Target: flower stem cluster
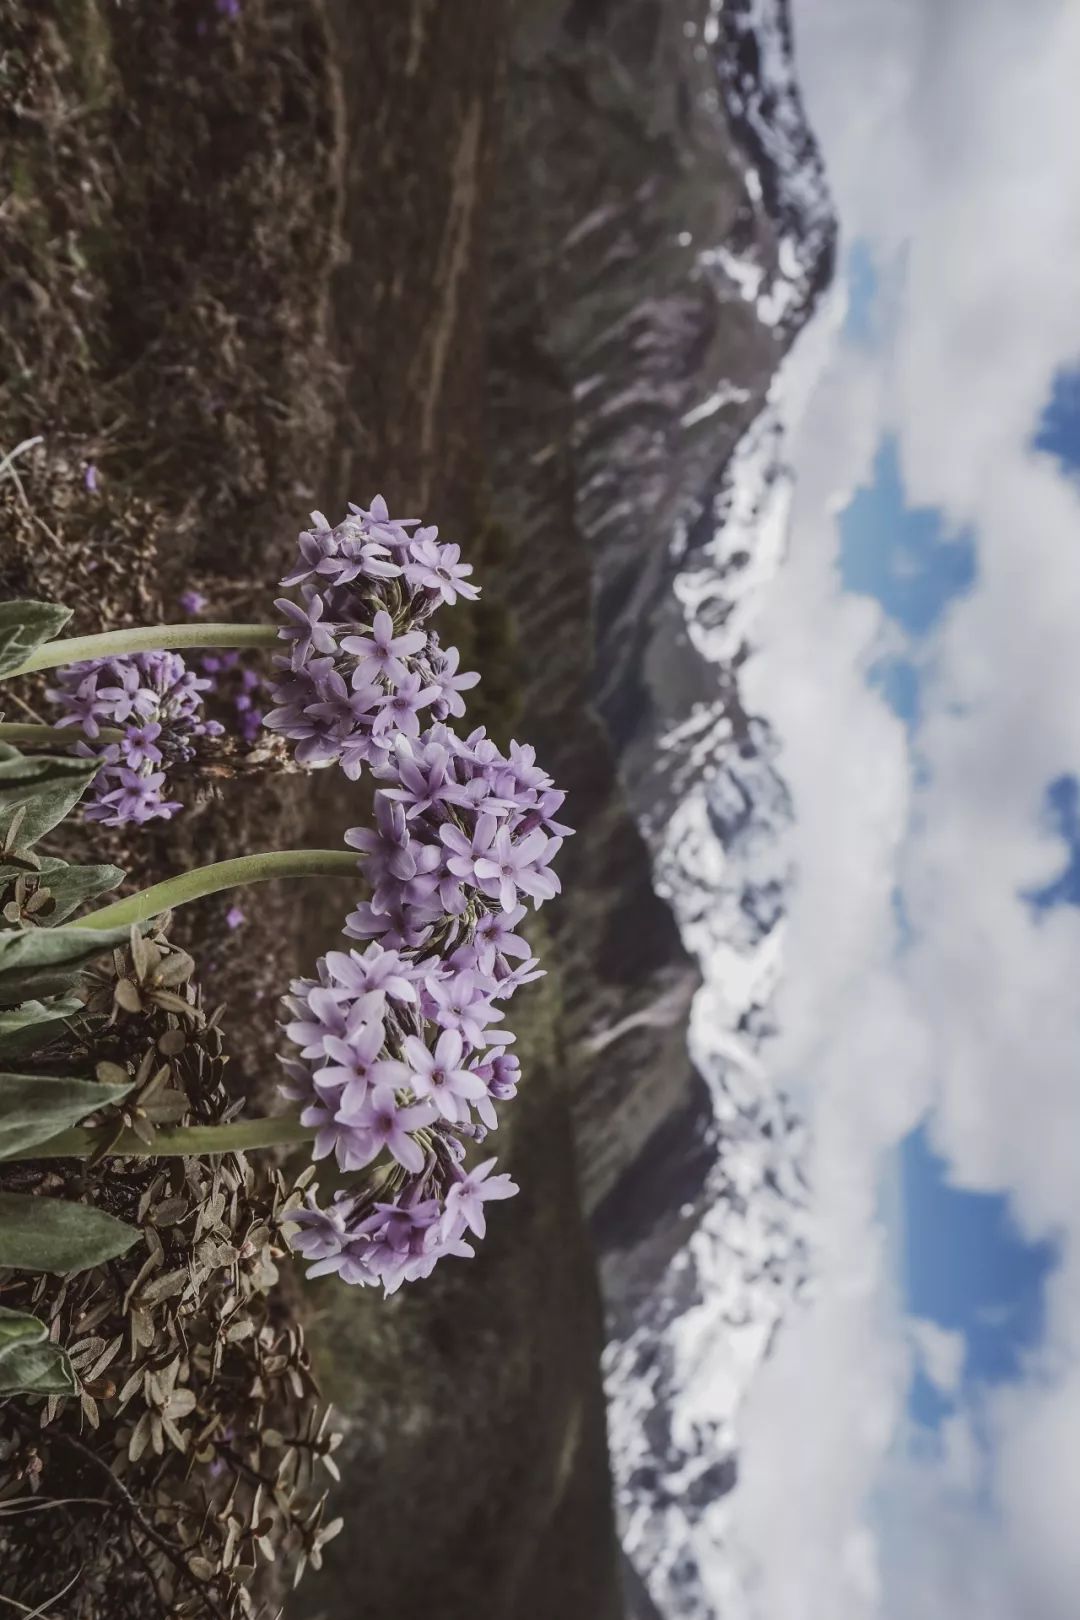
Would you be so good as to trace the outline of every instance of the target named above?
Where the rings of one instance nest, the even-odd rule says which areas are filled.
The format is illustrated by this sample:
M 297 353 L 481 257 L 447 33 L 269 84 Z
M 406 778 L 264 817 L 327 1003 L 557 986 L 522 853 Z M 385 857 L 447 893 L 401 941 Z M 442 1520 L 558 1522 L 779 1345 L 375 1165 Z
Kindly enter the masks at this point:
M 222 725 L 203 716 L 203 694 L 211 683 L 190 671 L 181 655 L 165 650 L 99 657 L 66 665 L 58 670 L 58 685 L 46 695 L 64 711 L 57 724 L 81 728 L 84 738 L 74 750 L 83 756 L 99 758 L 103 765 L 92 783 L 85 809 L 86 819 L 112 826 L 143 823 L 156 819 L 170 819 L 182 805 L 166 798 L 168 766 L 185 763 L 193 757 L 197 738 L 222 733 Z M 101 725 L 123 729 L 122 741 L 106 743 L 101 740 Z
M 344 932 L 365 948 L 331 952 L 318 963 L 316 978 L 295 981 L 287 998 L 287 1094 L 302 1104 L 302 1122 L 316 1129 L 315 1157 L 334 1155 L 342 1172 L 367 1171 L 363 1188 L 297 1214 L 296 1248 L 313 1262 L 312 1273 L 336 1272 L 349 1282 L 395 1288 L 428 1274 L 441 1256 L 472 1254 L 468 1235 L 485 1235 L 484 1204 L 517 1192 L 507 1175 L 493 1175 L 494 1158 L 467 1171 L 464 1146 L 498 1127 L 497 1105 L 514 1098 L 520 1076 L 502 1005 L 519 986 L 541 975 L 526 941 L 516 932 L 527 912 L 560 891 L 551 863 L 571 829 L 555 820 L 565 798 L 523 745 L 503 753 L 481 728 L 461 738 L 445 721 L 465 713 L 460 693 L 478 678 L 459 674 L 457 649 L 442 650 L 425 623 L 438 603 L 476 594 L 456 547 L 438 546 L 435 531 L 392 521 L 379 498 L 332 530 L 322 517 L 300 540 L 300 559 L 284 583 L 303 586 L 303 607 L 282 600 L 283 636 L 291 645 L 267 724 L 297 741 L 297 759 L 312 766 L 337 762 L 354 779 L 366 763 L 376 781 L 373 826 L 348 832 L 345 841 L 359 852 L 370 892 L 348 917 Z

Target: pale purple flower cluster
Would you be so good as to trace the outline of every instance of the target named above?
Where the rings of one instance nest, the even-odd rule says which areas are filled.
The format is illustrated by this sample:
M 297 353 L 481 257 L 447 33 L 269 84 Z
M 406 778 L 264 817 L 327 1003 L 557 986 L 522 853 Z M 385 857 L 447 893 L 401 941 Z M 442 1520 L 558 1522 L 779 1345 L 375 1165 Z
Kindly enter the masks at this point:
M 373 825 L 345 834 L 360 855 L 370 894 L 348 917 L 344 932 L 366 948 L 330 952 L 318 964 L 318 978 L 295 981 L 287 998 L 287 1094 L 302 1105 L 302 1121 L 316 1130 L 315 1157 L 334 1155 L 342 1172 L 368 1172 L 359 1192 L 343 1192 L 324 1210 L 314 1204 L 295 1215 L 294 1247 L 312 1262 L 311 1275 L 335 1271 L 347 1282 L 382 1285 L 388 1292 L 428 1274 L 442 1256 L 472 1254 L 467 1234 L 485 1235 L 484 1202 L 507 1198 L 518 1190 L 506 1175 L 493 1175 L 494 1158 L 467 1170 L 464 1141 L 479 1141 L 498 1126 L 497 1105 L 515 1097 L 520 1073 L 502 1003 L 541 972 L 518 930 L 530 899 L 536 908 L 560 890 L 551 862 L 571 829 L 556 821 L 564 799 L 527 747 L 512 743 L 505 755 L 481 727 L 462 739 L 444 722 L 466 710 L 460 694 L 478 677 L 458 674 L 458 655 L 421 627 L 439 602 L 474 594 L 456 547 L 438 546 L 434 531 L 392 521 L 379 498 L 332 531 L 318 514 L 287 583 L 304 587 L 304 606 L 278 603 L 289 620 L 281 635 L 293 643 L 267 724 L 298 741 L 297 758 L 310 765 L 337 762 L 354 778 L 366 762 L 376 780 Z
M 490 1175 L 495 1159 L 465 1170 L 463 1139 L 479 1140 L 498 1124 L 495 1103 L 514 1096 L 520 1071 L 516 1058 L 505 1050 L 514 1036 L 493 1026 L 505 1017 L 495 1002 L 508 994 L 514 977 L 458 969 L 438 955 L 420 957 L 371 942 L 364 951 L 331 952 L 318 963 L 318 980 L 296 980 L 287 999 L 286 1033 L 299 1055 L 284 1060 L 287 1095 L 302 1103 L 302 1122 L 317 1129 L 315 1158 L 334 1154 L 343 1172 L 373 1169 L 359 1193 L 341 1195 L 328 1210 L 312 1205 L 290 1217 L 300 1228 L 293 1247 L 313 1263 L 309 1275 L 338 1272 L 346 1282 L 382 1285 L 387 1292 L 428 1275 L 441 1257 L 472 1255 L 465 1232 L 485 1235 L 484 1201 L 510 1198 L 518 1189 L 506 1175 Z
M 102 767 L 92 782 L 84 812 L 87 818 L 112 827 L 171 818 L 182 805 L 167 798 L 167 767 L 192 759 L 197 737 L 222 733 L 222 726 L 203 717 L 203 692 L 211 684 L 188 669 L 181 655 L 165 650 L 86 660 L 59 669 L 57 686 L 46 695 L 64 711 L 57 724 L 80 727 L 86 740 L 77 744 L 76 753 L 101 759 Z M 123 729 L 123 740 L 106 744 L 100 740 L 101 726 Z
M 313 527 L 299 536 L 299 557 L 281 584 L 300 588 L 300 603 L 284 597 L 275 603 L 285 621 L 279 633 L 290 653 L 274 660 L 279 672 L 266 725 L 295 742 L 297 762 L 311 767 L 337 763 L 354 780 L 366 765 L 382 765 L 398 737 L 418 738 L 424 724 L 464 714 L 463 693 L 480 679 L 474 672 L 459 672 L 457 650 L 444 651 L 423 625 L 438 605 L 479 596 L 456 545 L 439 544 L 435 527 L 420 528 L 416 519 L 392 520 L 378 495 L 368 509 L 350 505 L 350 515 L 333 529 L 321 513 L 312 514 Z

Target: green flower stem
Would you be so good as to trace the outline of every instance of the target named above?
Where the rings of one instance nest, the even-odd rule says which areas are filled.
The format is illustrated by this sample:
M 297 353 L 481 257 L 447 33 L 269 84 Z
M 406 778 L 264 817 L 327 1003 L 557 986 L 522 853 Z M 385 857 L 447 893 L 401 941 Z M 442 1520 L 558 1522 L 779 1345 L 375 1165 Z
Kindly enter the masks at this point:
M 269 625 L 213 623 L 187 623 L 132 628 L 46 642 L 16 668 L 7 672 L 8 678 L 96 657 L 192 647 L 216 649 L 227 648 L 269 647 L 279 645 L 278 627 Z
M 84 740 L 83 735 L 77 728 L 52 726 L 40 723 L 22 722 L 0 722 L 0 743 L 29 743 L 41 746 L 60 745 L 70 748 L 76 743 Z M 122 741 L 125 734 L 121 729 L 101 727 L 99 731 L 99 739 L 107 743 Z
M 245 1151 L 312 1141 L 316 1134 L 315 1128 L 302 1125 L 298 1119 L 289 1116 L 236 1121 L 227 1125 L 181 1127 L 157 1130 L 149 1144 L 130 1130 L 125 1130 L 109 1144 L 107 1157 L 138 1156 L 145 1157 L 200 1156 L 210 1154 Z M 104 1139 L 102 1130 L 77 1127 L 36 1145 L 22 1156 L 28 1159 L 89 1157 L 100 1148 Z
M 340 876 L 348 872 L 355 877 L 358 871 L 358 855 L 346 850 L 289 850 L 254 854 L 215 863 L 172 877 L 85 915 L 70 925 L 76 928 L 102 929 L 138 923 L 195 900 L 234 887 L 276 878 L 307 876 Z

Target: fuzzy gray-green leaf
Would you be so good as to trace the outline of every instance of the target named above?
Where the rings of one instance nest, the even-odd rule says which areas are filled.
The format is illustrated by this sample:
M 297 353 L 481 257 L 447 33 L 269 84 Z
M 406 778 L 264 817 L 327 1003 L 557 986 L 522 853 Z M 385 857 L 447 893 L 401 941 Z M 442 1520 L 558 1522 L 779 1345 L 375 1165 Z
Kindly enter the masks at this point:
M 105 950 L 128 941 L 129 927 L 120 926 L 109 929 L 93 929 L 71 926 L 23 931 L 0 931 L 0 1006 L 13 1006 L 30 999 L 40 1000 L 67 991 L 75 984 L 79 968 Z
M 5 676 L 24 662 L 40 645 L 55 638 L 71 618 L 71 610 L 57 604 L 28 600 L 16 600 L 0 604 L 0 677 Z
M 86 787 L 100 768 L 98 760 L 64 756 L 18 756 L 0 760 L 0 828 L 7 829 L 21 809 L 22 819 L 18 829 L 19 848 L 30 847 L 63 819 L 78 801 Z
M 78 1272 L 125 1253 L 139 1237 L 139 1231 L 94 1206 L 42 1196 L 0 1192 L 0 1265 L 15 1269 L 61 1273 Z
M 105 1105 L 126 1096 L 135 1084 L 111 1085 L 75 1078 L 0 1073 L 0 1159 L 33 1157 L 33 1149 Z
M 61 1347 L 48 1341 L 46 1325 L 36 1317 L 0 1306 L 0 1397 L 21 1394 L 59 1395 L 76 1393 L 77 1382 L 68 1357 Z
M 29 1000 L 14 1008 L 0 1008 L 0 1061 L 6 1062 L 34 1051 L 56 1037 L 62 1030 L 67 1020 L 82 1011 L 82 1004 L 78 999 L 58 997 L 48 1001 Z

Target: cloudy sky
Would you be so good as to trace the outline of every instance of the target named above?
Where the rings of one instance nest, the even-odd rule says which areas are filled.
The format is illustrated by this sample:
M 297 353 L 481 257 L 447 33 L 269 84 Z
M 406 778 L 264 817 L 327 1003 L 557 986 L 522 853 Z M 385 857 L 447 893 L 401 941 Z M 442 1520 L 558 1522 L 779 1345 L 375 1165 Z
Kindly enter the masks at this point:
M 765 606 L 759 652 L 746 673 L 749 702 L 778 725 L 798 817 L 794 853 L 801 874 L 785 947 L 779 1068 L 813 1124 L 818 1291 L 763 1371 L 744 1416 L 736 1531 L 758 1566 L 764 1620 L 1073 1620 L 1080 1587 L 1080 450 L 1080 4 L 1067 0 L 793 0 L 800 76 L 842 224 L 842 282 L 796 352 L 788 380 L 796 484 L 788 564 Z

